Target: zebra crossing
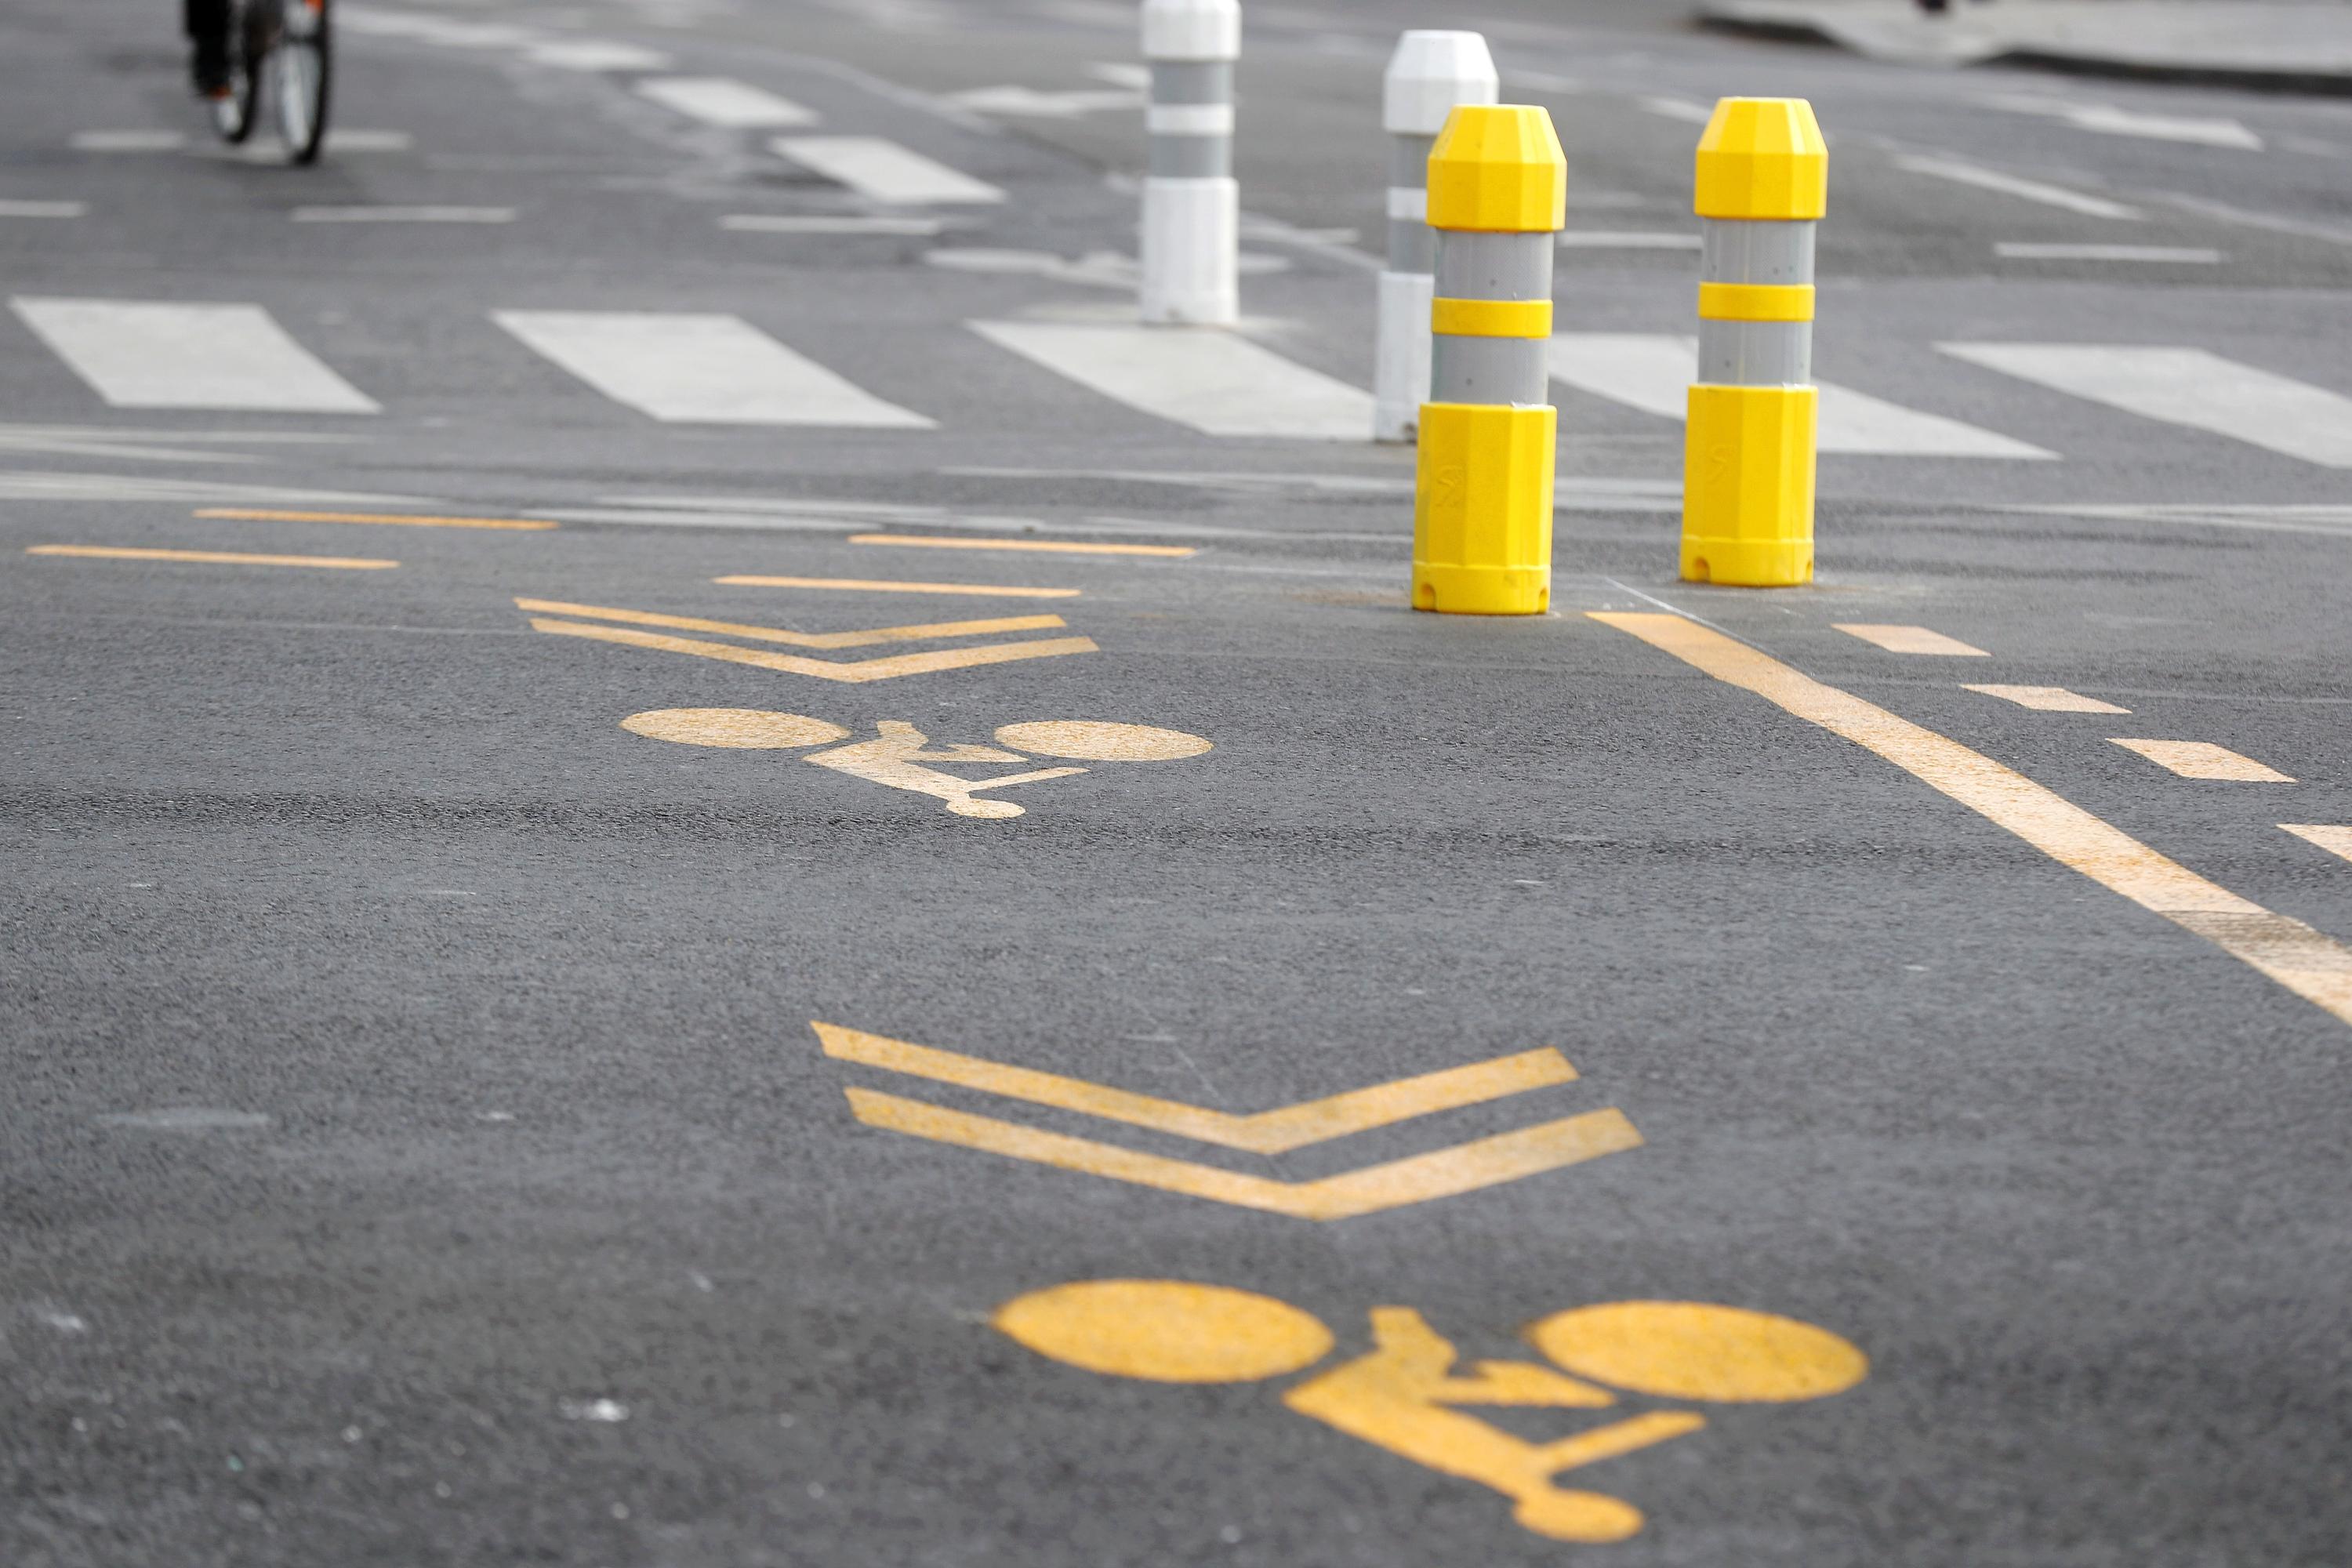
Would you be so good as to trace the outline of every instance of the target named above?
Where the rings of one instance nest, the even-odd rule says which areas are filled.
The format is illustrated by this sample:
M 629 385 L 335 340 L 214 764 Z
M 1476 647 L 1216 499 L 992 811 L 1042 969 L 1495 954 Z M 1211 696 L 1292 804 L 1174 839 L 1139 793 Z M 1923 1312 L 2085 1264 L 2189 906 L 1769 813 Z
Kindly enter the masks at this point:
M 908 406 L 862 386 L 853 376 L 736 315 L 711 311 L 497 309 L 484 319 L 511 344 L 563 372 L 583 390 L 660 424 L 927 431 L 952 425 L 954 406 Z M 0 360 L 46 350 L 110 407 L 372 416 L 388 406 L 304 344 L 260 304 L 19 296 L 8 302 L 24 335 L 0 349 Z M 1371 397 L 1364 390 L 1237 334 L 1099 322 L 978 319 L 959 325 L 1024 368 L 1161 423 L 1214 437 L 1352 442 L 1369 438 Z M 1923 361 L 1958 361 L 2023 384 L 2014 422 L 2050 440 L 2047 397 L 2063 397 L 2161 427 L 2225 437 L 2321 468 L 2352 468 L 2352 395 L 2192 346 L 1951 342 L 1920 345 Z M 1821 450 L 1825 454 L 2048 462 L 2067 455 L 2009 434 L 1833 383 L 1822 384 Z M 1696 365 L 1693 340 L 1673 335 L 1566 332 L 1550 343 L 1550 369 L 1570 428 L 1580 394 L 1665 421 L 1679 419 Z

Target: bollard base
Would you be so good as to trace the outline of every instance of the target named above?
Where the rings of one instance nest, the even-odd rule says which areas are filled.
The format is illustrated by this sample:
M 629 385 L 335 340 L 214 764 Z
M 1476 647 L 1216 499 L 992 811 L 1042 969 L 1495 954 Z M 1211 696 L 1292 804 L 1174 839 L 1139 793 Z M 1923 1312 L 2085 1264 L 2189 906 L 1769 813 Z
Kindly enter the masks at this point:
M 1431 274 L 1382 271 L 1378 283 L 1374 441 L 1384 444 L 1412 444 L 1416 438 L 1420 408 L 1430 396 L 1433 351 L 1431 322 L 1434 281 Z
M 1810 386 L 1756 387 L 1701 384 L 1689 388 L 1681 570 L 1683 580 L 1740 586 L 1790 586 L 1813 580 L 1817 390 Z
M 1429 403 L 1421 409 L 1412 595 L 1414 609 L 1450 614 L 1537 615 L 1549 610 L 1558 416 L 1553 407 Z
M 1233 179 L 1147 179 L 1143 187 L 1139 300 L 1142 320 L 1150 324 L 1231 325 L 1238 321 L 1238 185 Z

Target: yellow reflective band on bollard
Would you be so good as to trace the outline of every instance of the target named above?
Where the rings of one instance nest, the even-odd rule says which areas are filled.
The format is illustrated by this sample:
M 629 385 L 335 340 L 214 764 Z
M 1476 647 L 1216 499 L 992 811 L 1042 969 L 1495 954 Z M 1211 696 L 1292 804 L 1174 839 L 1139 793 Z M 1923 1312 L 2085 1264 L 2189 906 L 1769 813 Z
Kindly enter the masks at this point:
M 1792 221 L 1821 219 L 1826 211 L 1827 148 L 1811 106 L 1804 100 L 1728 98 L 1719 100 L 1696 153 L 1696 215 L 1705 218 Z
M 1554 408 L 1430 403 L 1422 410 L 1412 571 L 1412 606 L 1417 610 L 1460 614 L 1535 615 L 1549 609 L 1557 419 Z
M 1701 320 L 1739 321 L 1811 321 L 1814 318 L 1815 290 L 1812 285 L 1740 284 L 1704 281 L 1699 284 L 1698 314 Z
M 1811 582 L 1814 563 L 1813 521 L 1818 393 L 1812 386 L 1749 387 L 1700 384 L 1689 388 L 1681 575 L 1686 581 L 1745 586 L 1792 586 Z
M 1552 333 L 1553 305 L 1551 300 L 1508 300 L 1439 298 L 1433 300 L 1432 329 L 1434 333 L 1456 336 L 1548 339 Z
M 1549 115 L 1541 107 L 1465 104 L 1454 109 L 1430 157 L 1426 222 L 1439 230 L 1521 233 L 1555 232 L 1565 225 L 1566 158 Z

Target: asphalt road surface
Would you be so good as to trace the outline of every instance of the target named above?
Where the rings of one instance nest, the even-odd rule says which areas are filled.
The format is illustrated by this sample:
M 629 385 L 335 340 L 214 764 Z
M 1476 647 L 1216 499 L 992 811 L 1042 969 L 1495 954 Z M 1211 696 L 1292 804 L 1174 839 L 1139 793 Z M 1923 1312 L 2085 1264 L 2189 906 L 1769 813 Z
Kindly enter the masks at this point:
M 1686 31 L 1670 5 L 1256 7 L 1241 75 L 1246 321 L 1232 334 L 1134 326 L 1135 8 L 1108 0 L 636 0 L 629 5 L 341 6 L 336 132 L 313 170 L 211 142 L 162 5 L 19 0 L 0 19 L 0 1562 L 16 1568 L 1460 1565 L 1759 1568 L 2337 1568 L 2350 1561 L 2352 955 L 2352 106 L 1988 71 L 1928 74 Z M 1572 165 L 1553 368 L 1562 431 L 1554 613 L 1506 622 L 1407 611 L 1412 454 L 1363 441 L 1383 177 L 1378 79 L 1400 27 L 1485 26 L 1512 96 L 1552 110 Z M 1675 580 L 1696 121 L 1725 93 L 1807 95 L 1832 141 L 1816 364 L 1828 386 L 1816 586 L 1758 594 Z

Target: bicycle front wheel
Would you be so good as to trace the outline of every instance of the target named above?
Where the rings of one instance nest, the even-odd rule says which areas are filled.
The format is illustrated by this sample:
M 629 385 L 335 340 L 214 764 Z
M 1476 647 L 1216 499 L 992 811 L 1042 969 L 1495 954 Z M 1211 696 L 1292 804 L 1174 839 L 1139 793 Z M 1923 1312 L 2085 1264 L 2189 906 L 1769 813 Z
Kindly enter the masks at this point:
M 331 58 L 329 0 L 286 0 L 282 31 L 269 59 L 278 121 L 289 162 L 307 165 L 318 159 L 326 133 L 331 93 Z

